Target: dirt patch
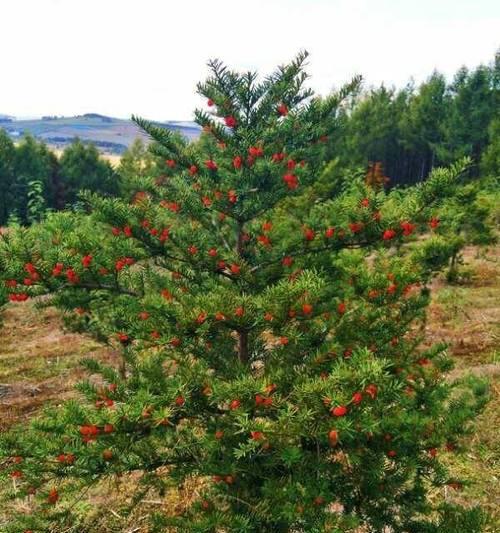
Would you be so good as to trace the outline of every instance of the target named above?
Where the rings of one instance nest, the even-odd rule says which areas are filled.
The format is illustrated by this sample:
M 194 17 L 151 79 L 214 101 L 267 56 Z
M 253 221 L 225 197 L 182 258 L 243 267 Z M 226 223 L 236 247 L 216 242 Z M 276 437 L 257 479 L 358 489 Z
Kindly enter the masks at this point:
M 113 362 L 113 353 L 86 336 L 73 333 L 65 333 L 61 319 L 54 309 L 36 309 L 32 302 L 8 306 L 3 315 L 3 326 L 0 330 L 0 431 L 31 416 L 44 406 L 60 402 L 75 395 L 74 385 L 86 375 L 79 363 L 83 357 L 95 357 L 102 361 Z

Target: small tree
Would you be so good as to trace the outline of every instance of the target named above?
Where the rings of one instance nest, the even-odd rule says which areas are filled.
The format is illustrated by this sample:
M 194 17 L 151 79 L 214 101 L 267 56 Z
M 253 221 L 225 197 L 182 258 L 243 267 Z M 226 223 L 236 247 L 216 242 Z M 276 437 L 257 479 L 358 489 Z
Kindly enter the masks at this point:
M 95 146 L 91 144 L 86 145 L 82 141 L 77 139 L 69 146 L 64 151 L 60 161 L 60 178 L 64 188 L 64 196 L 66 203 L 72 203 L 76 201 L 79 192 L 84 189 L 96 192 L 111 194 L 117 194 L 119 189 L 117 177 L 110 163 L 101 158 Z
M 35 493 L 31 513 L 15 517 L 5 530 L 67 528 L 72 522 L 73 502 L 84 488 L 107 476 L 138 472 L 143 473 L 132 502 L 197 479 L 199 496 L 181 513 L 151 513 L 151 531 L 214 532 L 297 532 L 350 531 L 361 525 L 370 531 L 451 532 L 457 523 L 466 524 L 469 532 L 479 531 L 480 514 L 435 504 L 426 497 L 430 486 L 459 486 L 461 481 L 450 478 L 439 455 L 457 450 L 478 405 L 471 392 L 458 390 L 443 378 L 451 364 L 442 345 L 422 350 L 419 330 L 429 299 L 428 281 L 449 261 L 450 252 L 434 214 L 442 198 L 453 194 L 464 165 L 435 170 L 427 182 L 403 192 L 373 191 L 360 177 L 344 182 L 332 199 L 310 193 L 325 168 L 325 138 L 335 135 L 338 105 L 357 86 L 358 80 L 322 100 L 304 88 L 306 53 L 302 55 L 261 82 L 253 72 L 238 74 L 216 61 L 209 63 L 213 75 L 197 89 L 207 99 L 208 111 L 196 111 L 196 119 L 207 135 L 201 145 L 183 145 L 165 130 L 135 119 L 155 141 L 152 150 L 166 162 L 165 179 L 140 178 L 128 201 L 85 194 L 92 215 L 52 214 L 44 224 L 9 237 L 10 252 L 4 267 L 12 302 L 51 292 L 54 303 L 74 317 L 75 326 L 121 347 L 123 363 L 115 368 L 86 360 L 89 371 L 102 377 L 79 385 L 88 402 L 68 402 L 25 428 L 5 436 L 2 443 L 4 475 L 16 478 L 16 497 Z M 425 240 L 413 238 L 419 233 L 436 234 Z M 301 202 L 300 194 L 309 194 L 313 202 Z

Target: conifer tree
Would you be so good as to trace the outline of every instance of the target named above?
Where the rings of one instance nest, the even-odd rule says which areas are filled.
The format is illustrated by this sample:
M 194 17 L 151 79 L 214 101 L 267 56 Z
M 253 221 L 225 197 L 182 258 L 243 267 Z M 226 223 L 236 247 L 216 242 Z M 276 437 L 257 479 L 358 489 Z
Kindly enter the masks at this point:
M 480 531 L 480 513 L 435 504 L 426 497 L 429 488 L 463 483 L 449 476 L 439 457 L 458 450 L 482 399 L 445 381 L 444 374 L 451 366 L 444 346 L 420 347 L 431 277 L 448 263 L 450 252 L 435 213 L 442 199 L 453 195 L 465 163 L 434 171 L 427 181 L 413 188 L 388 192 L 367 187 L 362 175 L 345 179 L 332 199 L 313 194 L 314 202 L 299 201 L 313 190 L 325 169 L 325 139 L 336 134 L 339 104 L 360 83 L 357 79 L 326 99 L 315 97 L 305 85 L 305 53 L 260 82 L 255 73 L 236 73 L 217 61 L 210 62 L 211 76 L 197 88 L 208 104 L 194 115 L 205 133 L 202 144 L 180 144 L 169 132 L 140 119 L 134 119 L 155 140 L 151 150 L 165 161 L 166 176 L 161 179 L 141 177 L 128 199 L 83 195 L 91 214 L 51 213 L 42 224 L 6 236 L 8 250 L 3 267 L 11 302 L 19 302 L 41 294 L 51 294 L 51 303 L 66 311 L 68 322 L 121 349 L 122 363 L 113 367 L 88 359 L 85 364 L 94 377 L 78 387 L 87 401 L 70 401 L 2 438 L 0 449 L 3 479 L 15 478 L 15 497 L 31 496 L 31 512 L 13 518 L 6 531 L 71 530 L 73 505 L 87 487 L 108 476 L 143 473 L 133 501 L 198 480 L 200 496 L 180 514 L 151 513 L 151 531 L 210 532 L 300 532 L 353 531 L 360 525 L 373 532 L 444 532 L 467 523 L 470 531 Z

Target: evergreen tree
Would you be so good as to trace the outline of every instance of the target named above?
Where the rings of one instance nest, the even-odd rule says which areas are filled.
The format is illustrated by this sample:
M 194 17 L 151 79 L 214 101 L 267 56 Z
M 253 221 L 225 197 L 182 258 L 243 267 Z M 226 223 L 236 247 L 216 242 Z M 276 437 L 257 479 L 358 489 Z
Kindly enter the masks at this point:
M 447 264 L 451 253 L 441 232 L 447 225 L 433 217 L 443 199 L 453 195 L 465 164 L 435 170 L 421 186 L 389 192 L 368 188 L 362 176 L 344 179 L 324 197 L 322 177 L 335 171 L 326 162 L 326 140 L 337 132 L 340 103 L 357 87 L 359 79 L 323 100 L 304 87 L 306 54 L 302 54 L 261 82 L 255 73 L 234 73 L 217 60 L 210 63 L 212 76 L 197 88 L 209 107 L 194 114 L 207 135 L 198 147 L 179 142 L 167 131 L 136 118 L 137 122 L 156 141 L 151 150 L 165 161 L 165 179 L 141 178 L 127 200 L 85 194 L 92 214 L 51 214 L 43 224 L 8 236 L 9 253 L 3 266 L 12 302 L 51 292 L 54 304 L 67 311 L 75 325 L 121 348 L 123 363 L 118 369 L 88 359 L 87 368 L 102 377 L 82 383 L 80 389 L 89 402 L 73 401 L 54 409 L 31 425 L 4 436 L 0 445 L 2 476 L 16 479 L 15 498 L 35 493 L 29 513 L 13 517 L 6 531 L 71 530 L 75 499 L 101 478 L 133 472 L 144 473 L 133 501 L 183 485 L 194 477 L 199 480 L 199 496 L 182 514 L 152 513 L 151 531 L 210 532 L 300 532 L 353 531 L 360 526 L 372 532 L 457 532 L 464 523 L 470 533 L 480 530 L 480 513 L 437 504 L 426 496 L 430 487 L 462 483 L 450 477 L 439 456 L 459 449 L 481 398 L 444 380 L 451 363 L 442 345 L 422 349 L 419 325 L 423 325 L 432 275 Z
M 77 140 L 65 149 L 60 161 L 60 178 L 63 184 L 65 201 L 70 204 L 76 201 L 81 190 L 86 190 L 111 194 L 117 194 L 119 190 L 118 181 L 117 177 L 110 164 L 99 156 L 99 153 L 93 144 L 84 144 L 81 140 Z
M 151 153 L 147 149 L 144 142 L 141 138 L 137 138 L 127 150 L 125 151 L 120 160 L 120 164 L 118 168 L 118 173 L 126 180 L 136 179 L 138 177 L 143 177 L 152 176 L 154 173 L 154 159 Z
M 0 130 L 0 209 L 0 226 L 5 224 L 12 209 L 13 196 L 12 195 L 12 190 L 15 177 L 15 148 L 13 143 L 4 130 Z
M 21 143 L 16 147 L 15 156 L 15 176 L 11 188 L 11 193 L 12 203 L 10 207 L 11 212 L 15 212 L 23 223 L 28 223 L 28 194 L 31 182 L 40 182 L 48 205 L 53 205 L 52 184 L 52 180 L 55 156 L 47 148 L 43 143 L 39 143 L 31 136 L 29 135 L 24 137 Z

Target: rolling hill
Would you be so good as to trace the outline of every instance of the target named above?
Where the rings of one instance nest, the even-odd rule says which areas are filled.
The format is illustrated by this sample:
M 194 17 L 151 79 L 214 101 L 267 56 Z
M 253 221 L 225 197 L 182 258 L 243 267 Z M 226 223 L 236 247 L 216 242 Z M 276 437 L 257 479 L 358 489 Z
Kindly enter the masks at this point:
M 147 141 L 147 138 L 131 120 L 114 118 L 94 113 L 90 113 L 72 117 L 56 117 L 48 116 L 35 119 L 22 119 L 0 114 L 0 128 L 4 128 L 13 139 L 17 139 L 28 133 L 51 146 L 57 148 L 63 148 L 77 137 L 83 141 L 93 143 L 103 153 L 122 154 L 135 138 L 140 137 Z M 192 122 L 172 121 L 155 122 L 156 125 L 178 132 L 190 139 L 198 137 L 200 130 L 199 126 Z

